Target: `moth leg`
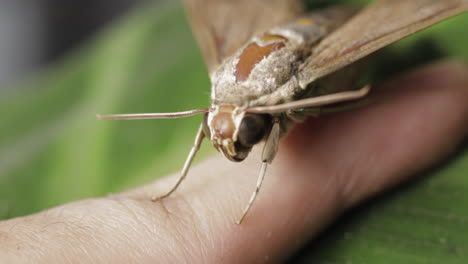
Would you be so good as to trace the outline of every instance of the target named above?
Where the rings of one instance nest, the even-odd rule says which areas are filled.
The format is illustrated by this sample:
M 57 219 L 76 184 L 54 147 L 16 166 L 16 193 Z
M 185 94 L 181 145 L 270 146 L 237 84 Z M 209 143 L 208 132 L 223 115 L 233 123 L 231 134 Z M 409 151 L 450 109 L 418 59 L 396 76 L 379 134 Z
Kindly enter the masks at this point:
M 195 156 L 198 151 L 205 136 L 203 132 L 203 123 L 199 128 L 195 139 L 194 144 L 185 162 L 179 177 L 177 181 L 173 187 L 166 193 L 164 195 L 158 196 L 153 196 L 150 200 L 155 201 L 161 200 L 167 197 L 173 193 L 176 190 L 187 175 L 188 171 Z
M 255 201 L 256 197 L 259 192 L 265 176 L 267 167 L 273 160 L 278 150 L 278 144 L 280 137 L 280 127 L 279 120 L 275 119 L 270 133 L 267 139 L 263 149 L 262 156 L 262 165 L 257 182 L 255 191 L 253 192 L 247 205 L 238 221 L 235 223 L 240 224 L 245 217 Z

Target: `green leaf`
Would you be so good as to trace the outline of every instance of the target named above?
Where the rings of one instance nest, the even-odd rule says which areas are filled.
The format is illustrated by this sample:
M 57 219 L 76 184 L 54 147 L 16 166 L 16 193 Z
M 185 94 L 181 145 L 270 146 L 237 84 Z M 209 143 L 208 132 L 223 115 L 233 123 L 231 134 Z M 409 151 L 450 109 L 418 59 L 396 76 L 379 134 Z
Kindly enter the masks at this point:
M 105 29 L 84 47 L 64 60 L 39 74 L 21 82 L 18 86 L 0 93 L 0 219 L 32 213 L 67 201 L 121 191 L 178 170 L 188 152 L 201 117 L 194 117 L 180 120 L 100 121 L 95 118 L 96 113 L 166 112 L 183 110 L 208 106 L 210 84 L 200 53 L 191 34 L 182 9 L 177 1 L 163 1 L 157 4 L 151 3 L 137 9 L 128 16 Z M 423 174 L 419 178 L 344 215 L 338 223 L 332 226 L 290 261 L 299 263 L 465 263 L 468 253 L 466 239 L 468 232 L 468 147 L 466 146 L 441 165 Z M 414 44 L 423 39 L 431 39 L 443 53 L 466 61 L 468 57 L 467 15 L 463 15 L 446 21 L 396 44 L 391 48 L 403 54 L 414 51 Z M 202 154 L 197 159 L 213 152 L 207 143 L 202 149 Z M 348 2 L 361 3 L 367 1 L 353 0 Z

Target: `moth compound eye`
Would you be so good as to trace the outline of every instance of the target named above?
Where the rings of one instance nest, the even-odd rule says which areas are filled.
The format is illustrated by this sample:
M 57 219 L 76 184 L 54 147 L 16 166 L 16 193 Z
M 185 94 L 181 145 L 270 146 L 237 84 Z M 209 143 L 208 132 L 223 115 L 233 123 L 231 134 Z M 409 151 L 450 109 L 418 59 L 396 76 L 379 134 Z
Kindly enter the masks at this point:
M 238 140 L 241 145 L 246 147 L 250 147 L 254 145 L 264 138 L 267 132 L 270 127 L 269 118 L 264 115 L 256 115 L 252 114 L 250 115 L 246 115 L 243 119 L 239 127 Z

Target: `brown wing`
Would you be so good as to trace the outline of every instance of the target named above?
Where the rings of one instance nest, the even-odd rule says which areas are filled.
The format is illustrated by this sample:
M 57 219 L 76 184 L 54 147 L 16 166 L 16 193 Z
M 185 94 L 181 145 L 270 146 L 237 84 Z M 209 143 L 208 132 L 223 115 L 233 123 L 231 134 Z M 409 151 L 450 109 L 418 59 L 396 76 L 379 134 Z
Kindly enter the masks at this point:
M 290 21 L 302 12 L 302 6 L 300 0 L 185 0 L 185 4 L 192 28 L 203 54 L 209 72 L 211 73 L 215 66 L 219 64 L 224 58 L 233 54 L 241 46 L 254 34 L 267 30 L 275 25 Z
M 306 62 L 301 70 L 299 78 L 302 87 L 315 80 L 339 69 L 379 49 L 415 32 L 423 29 L 445 19 L 468 10 L 468 0 L 381 0 L 371 4 L 340 28 L 324 39 L 314 50 L 313 54 Z

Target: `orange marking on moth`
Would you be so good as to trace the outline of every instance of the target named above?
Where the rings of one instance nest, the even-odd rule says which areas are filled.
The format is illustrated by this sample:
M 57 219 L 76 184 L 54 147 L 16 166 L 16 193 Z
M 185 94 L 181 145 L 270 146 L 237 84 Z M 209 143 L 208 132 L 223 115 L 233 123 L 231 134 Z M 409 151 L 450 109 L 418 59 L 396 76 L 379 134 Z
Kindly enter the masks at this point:
M 266 42 L 279 41 L 277 40 L 282 41 L 287 41 L 287 38 L 284 37 L 280 35 L 266 34 L 264 35 L 260 38 L 261 41 Z
M 302 25 L 307 26 L 314 25 L 315 23 L 315 21 L 313 19 L 309 18 L 298 18 L 300 19 L 296 20 L 296 23 Z
M 237 81 L 244 81 L 250 76 L 251 72 L 257 63 L 258 63 L 262 60 L 268 56 L 273 52 L 278 50 L 284 47 L 285 45 L 286 38 L 278 35 L 268 35 L 268 34 L 261 37 L 262 41 L 266 42 L 276 41 L 272 43 L 264 46 L 260 46 L 256 43 L 252 43 L 247 46 L 243 51 L 239 58 L 239 62 L 236 66 L 236 70 L 235 75 Z M 281 40 L 277 41 L 276 40 Z
M 232 111 L 236 108 L 233 106 L 229 105 L 219 106 L 219 112 L 214 115 L 212 120 L 211 125 L 214 131 L 214 135 L 219 138 L 221 139 L 232 138 L 236 128 L 235 125 L 234 121 L 232 118 Z

